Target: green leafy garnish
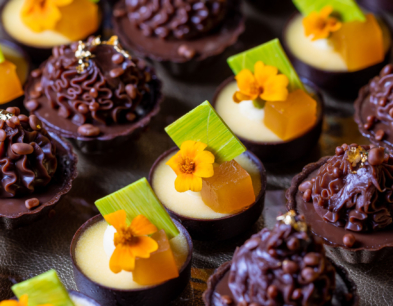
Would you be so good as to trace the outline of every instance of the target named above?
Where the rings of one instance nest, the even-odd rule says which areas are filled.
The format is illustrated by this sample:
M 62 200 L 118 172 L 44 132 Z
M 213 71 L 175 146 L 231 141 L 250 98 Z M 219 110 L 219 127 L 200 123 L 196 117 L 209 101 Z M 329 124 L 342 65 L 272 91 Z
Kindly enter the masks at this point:
M 5 60 L 4 54 L 3 53 L 0 47 L 0 64 L 4 62 Z

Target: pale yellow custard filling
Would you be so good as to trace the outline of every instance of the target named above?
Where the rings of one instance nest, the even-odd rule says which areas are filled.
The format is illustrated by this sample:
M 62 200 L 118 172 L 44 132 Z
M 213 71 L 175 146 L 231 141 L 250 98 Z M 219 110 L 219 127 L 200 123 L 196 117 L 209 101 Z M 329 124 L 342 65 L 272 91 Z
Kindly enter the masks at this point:
M 339 53 L 334 50 L 334 48 L 328 39 L 320 39 L 312 42 L 311 37 L 305 36 L 304 29 L 302 22 L 303 16 L 299 14 L 299 15 L 293 18 L 287 28 L 285 35 L 285 40 L 289 48 L 296 58 L 311 66 L 322 70 L 329 71 L 343 72 L 348 71 L 346 64 L 344 60 Z M 391 40 L 389 30 L 385 24 L 379 21 L 383 33 L 385 53 L 387 52 L 391 44 Z
M 176 178 L 176 174 L 166 163 L 176 152 L 174 152 L 163 159 L 155 169 L 152 184 L 152 188 L 163 205 L 172 211 L 182 216 L 199 219 L 215 219 L 224 217 L 229 215 L 215 212 L 203 202 L 200 192 L 195 192 L 189 191 L 181 193 L 176 191 L 174 183 Z M 256 164 L 244 154 L 242 154 L 234 159 L 251 175 L 255 195 L 257 196 L 261 189 L 261 185 L 260 172 Z
M 122 290 L 143 288 L 148 287 L 140 285 L 133 281 L 132 277 L 132 273 L 123 271 L 117 274 L 113 273 L 109 267 L 109 258 L 104 249 L 104 234 L 108 227 L 107 221 L 102 220 L 89 228 L 83 233 L 77 243 L 75 251 L 75 259 L 78 266 L 85 275 L 91 280 L 104 286 L 116 289 L 124 289 Z M 170 240 L 171 249 L 172 249 L 177 267 L 180 269 L 186 261 L 189 252 L 186 238 L 183 234 L 179 234 L 178 236 Z
M 51 30 L 47 30 L 38 33 L 33 31 L 24 24 L 21 19 L 20 14 L 23 4 L 25 0 L 10 0 L 5 6 L 2 12 L 2 18 L 3 26 L 6 32 L 12 37 L 19 42 L 32 46 L 37 47 L 44 47 L 48 48 L 59 45 L 67 44 L 71 43 L 71 40 L 65 36 L 57 32 Z
M 5 59 L 16 65 L 17 69 L 17 73 L 18 77 L 21 82 L 22 86 L 24 84 L 27 78 L 28 74 L 28 64 L 26 60 L 21 53 L 14 49 L 9 47 L 8 45 L 4 45 L 0 43 L 0 47 L 4 55 Z

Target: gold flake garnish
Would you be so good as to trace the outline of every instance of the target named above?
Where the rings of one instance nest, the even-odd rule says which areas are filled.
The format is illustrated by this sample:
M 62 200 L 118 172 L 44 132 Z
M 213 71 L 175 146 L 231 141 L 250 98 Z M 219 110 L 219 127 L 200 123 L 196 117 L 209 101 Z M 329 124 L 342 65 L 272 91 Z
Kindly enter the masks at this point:
M 77 72 L 80 73 L 84 72 L 89 66 L 90 65 L 89 62 L 92 57 L 92 55 L 90 51 L 88 50 L 86 50 L 87 45 L 81 41 L 79 41 L 78 44 L 78 48 L 76 52 L 75 51 L 75 56 L 78 60 L 78 65 L 76 68 Z
M 356 167 L 360 162 L 359 168 L 364 167 L 366 160 L 367 162 L 368 154 L 365 149 L 364 149 L 360 146 L 356 147 L 350 147 L 347 153 L 347 160 L 351 163 L 352 167 Z M 356 171 L 351 172 L 356 175 L 357 171 Z
M 11 113 L 6 111 L 7 110 L 0 110 L 0 120 L 4 120 L 5 121 L 10 119 L 15 115 Z
M 297 215 L 295 211 L 294 210 L 290 210 L 290 211 L 282 215 L 277 217 L 276 220 L 281 222 L 287 225 L 291 225 L 296 231 L 300 231 L 303 232 L 307 230 L 307 225 L 304 221 L 298 220 L 296 218 Z
M 112 45 L 116 51 L 120 53 L 126 58 L 130 58 L 130 56 L 128 52 L 124 50 L 119 42 L 119 41 L 118 37 L 114 35 L 107 41 L 102 42 L 102 44 Z

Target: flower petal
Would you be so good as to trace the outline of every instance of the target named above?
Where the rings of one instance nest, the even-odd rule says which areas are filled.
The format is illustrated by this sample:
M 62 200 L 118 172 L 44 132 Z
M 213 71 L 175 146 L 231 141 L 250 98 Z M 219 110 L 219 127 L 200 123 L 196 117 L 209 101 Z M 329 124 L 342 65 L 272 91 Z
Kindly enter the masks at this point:
M 200 163 L 196 165 L 196 170 L 195 168 L 194 176 L 200 177 L 203 178 L 208 178 L 213 176 L 214 174 L 214 168 L 212 163 Z
M 190 190 L 197 192 L 201 191 L 202 187 L 202 179 L 199 177 L 197 177 L 192 174 L 182 174 L 177 177 L 175 181 L 175 189 L 179 192 L 184 192 Z
M 183 161 L 182 153 L 183 152 L 179 151 L 169 159 L 166 163 L 166 165 L 169 165 L 176 174 L 177 175 L 182 174 L 180 166 L 181 165 Z
M 329 16 L 333 11 L 333 7 L 330 5 L 325 6 L 319 13 L 319 16 L 324 19 L 327 19 Z
M 254 67 L 255 71 L 255 77 L 260 87 L 264 87 L 266 82 L 269 78 L 269 77 L 277 75 L 278 71 L 277 67 L 265 65 L 260 61 L 257 62 L 256 62 Z
M 140 236 L 142 237 L 136 237 L 134 238 L 134 242 L 132 246 L 132 251 L 135 257 L 140 258 L 149 258 L 151 253 L 157 251 L 158 247 L 159 247 L 157 242 L 153 239 L 149 237 L 145 236 Z
M 234 102 L 239 103 L 243 101 L 253 100 L 253 97 L 249 96 L 244 94 L 239 91 L 237 91 L 233 96 L 233 98 Z M 254 98 L 255 100 L 255 97 Z
M 215 158 L 214 154 L 209 151 L 201 151 L 203 152 L 199 152 L 194 159 L 194 161 L 197 167 L 198 162 L 199 163 L 214 163 L 215 159 Z
M 104 219 L 118 231 L 116 232 L 120 232 L 120 228 L 122 227 L 126 227 L 127 226 L 126 222 L 126 218 L 127 218 L 125 210 L 120 210 L 115 212 L 104 216 Z
M 248 96 L 251 96 L 258 95 L 260 91 L 258 85 L 258 84 L 253 74 L 250 70 L 246 69 L 242 69 L 236 76 L 235 79 L 237 80 L 237 84 L 240 91 L 244 94 Z
M 27 306 L 27 304 L 23 305 L 25 304 L 21 304 L 17 301 L 11 300 L 7 300 L 0 302 L 0 306 L 25 306 L 25 305 Z
M 264 100 L 267 101 L 284 101 L 287 99 L 288 95 L 288 91 L 287 87 L 289 83 L 289 82 L 288 78 L 284 75 L 280 74 L 281 75 L 274 76 L 268 79 L 265 85 L 264 90 L 264 91 L 260 97 Z
M 61 18 L 61 13 L 57 6 L 51 1 L 42 1 L 44 2 L 33 0 L 26 0 L 23 5 L 21 12 L 21 18 L 24 24 L 29 27 L 32 31 L 39 32 L 46 30 L 53 30 L 58 22 Z
M 157 230 L 156 226 L 149 221 L 144 215 L 138 215 L 132 220 L 131 225 L 131 229 L 134 236 L 139 236 L 150 235 L 156 232 L 157 232 Z
M 198 152 L 200 152 L 204 150 L 207 146 L 207 145 L 201 142 L 194 141 L 188 140 L 190 141 L 185 141 L 181 144 L 181 148 L 180 148 L 183 159 L 187 158 L 192 159 L 194 159 Z
M 65 6 L 70 4 L 74 1 L 72 0 L 49 0 L 55 4 L 57 6 Z
M 121 244 L 119 244 L 116 248 L 111 257 L 109 263 L 110 270 L 114 273 L 118 273 L 122 271 L 123 270 L 128 272 L 132 272 L 134 270 L 135 264 L 135 257 L 132 251 L 132 248 L 129 247 Z
M 20 306 L 28 306 L 28 296 L 27 294 L 23 294 L 19 299 Z

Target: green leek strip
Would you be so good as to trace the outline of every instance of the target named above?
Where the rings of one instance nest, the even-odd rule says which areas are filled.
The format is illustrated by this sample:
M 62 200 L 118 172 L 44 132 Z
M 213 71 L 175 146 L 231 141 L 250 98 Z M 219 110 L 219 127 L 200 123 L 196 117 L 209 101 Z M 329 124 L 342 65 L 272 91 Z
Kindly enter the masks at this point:
M 127 214 L 127 221 L 129 225 L 137 215 L 143 215 L 159 229 L 164 229 L 169 239 L 171 239 L 179 234 L 179 231 L 162 204 L 159 201 L 146 178 L 143 178 L 135 182 L 107 196 L 96 201 L 95 204 L 99 211 L 104 216 L 119 210 L 125 210 Z
M 279 71 L 279 72 L 287 76 L 289 80 L 289 92 L 299 89 L 304 90 L 304 86 L 282 47 L 279 39 L 275 39 L 261 45 L 228 58 L 227 62 L 236 76 L 242 69 L 247 69 L 254 72 L 254 66 L 257 61 L 262 61 L 266 65 L 275 66 Z
M 319 12 L 325 7 L 329 5 L 333 7 L 334 13 L 339 15 L 341 21 L 343 22 L 360 21 L 364 22 L 366 19 L 365 15 L 357 4 L 355 0 L 293 0 L 293 3 L 302 14 L 302 15 L 307 16 L 312 12 Z
M 22 295 L 27 294 L 28 296 L 28 306 L 34 306 L 46 304 L 51 304 L 55 306 L 75 306 L 70 297 L 66 289 L 60 280 L 55 270 L 50 270 L 42 274 L 17 284 L 12 287 L 12 290 L 19 299 Z
M 4 62 L 5 60 L 4 54 L 3 53 L 0 47 L 0 64 Z
M 189 140 L 199 141 L 208 145 L 207 150 L 211 152 L 215 155 L 215 162 L 220 163 L 230 161 L 241 154 L 246 151 L 246 148 L 223 121 L 207 100 L 164 129 L 180 149 L 182 142 Z

